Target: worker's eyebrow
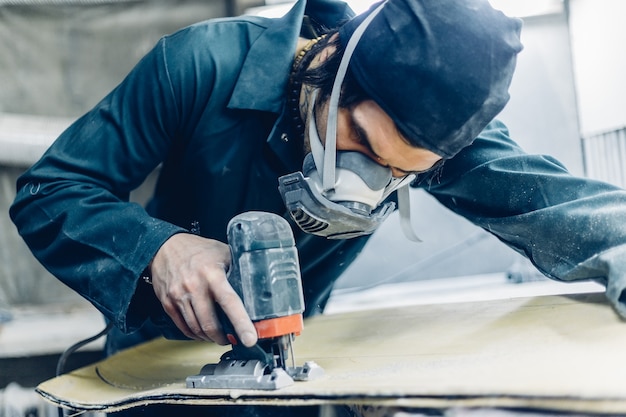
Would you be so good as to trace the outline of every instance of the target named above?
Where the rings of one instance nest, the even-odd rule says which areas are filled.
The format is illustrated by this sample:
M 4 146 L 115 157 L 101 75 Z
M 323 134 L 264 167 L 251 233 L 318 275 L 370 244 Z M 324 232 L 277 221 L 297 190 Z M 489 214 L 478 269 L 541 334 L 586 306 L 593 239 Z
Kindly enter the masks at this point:
M 359 123 L 352 117 L 352 113 L 350 113 L 350 122 L 360 144 L 364 145 L 374 156 L 379 157 L 372 147 L 370 139 L 367 133 Z M 406 176 L 414 173 L 416 174 L 421 173 L 426 171 L 407 171 L 398 167 L 394 167 L 387 165 L 387 167 L 391 168 Z M 431 168 L 427 169 L 430 170 Z

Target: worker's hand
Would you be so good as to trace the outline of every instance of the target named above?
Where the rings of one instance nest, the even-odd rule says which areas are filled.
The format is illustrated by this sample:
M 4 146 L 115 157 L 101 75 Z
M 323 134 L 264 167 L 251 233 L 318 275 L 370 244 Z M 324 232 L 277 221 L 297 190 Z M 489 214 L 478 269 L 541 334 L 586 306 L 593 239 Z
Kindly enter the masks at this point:
M 232 324 L 241 342 L 247 346 L 253 346 L 257 340 L 257 334 L 241 300 L 227 280 L 226 273 L 230 266 L 230 248 L 224 243 L 191 234 L 182 233 L 174 235 L 166 241 L 158 251 L 151 264 L 152 281 L 155 293 L 167 313 L 178 327 L 186 336 L 194 339 L 209 340 L 223 345 L 228 343 L 220 324 L 216 311 L 216 303 L 220 306 Z

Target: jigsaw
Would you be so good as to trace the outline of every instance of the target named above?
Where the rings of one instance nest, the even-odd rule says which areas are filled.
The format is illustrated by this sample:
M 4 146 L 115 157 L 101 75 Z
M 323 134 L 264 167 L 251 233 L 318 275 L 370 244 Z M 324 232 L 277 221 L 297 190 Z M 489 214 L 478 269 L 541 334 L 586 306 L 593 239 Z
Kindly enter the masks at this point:
M 273 390 L 291 385 L 296 381 L 310 380 L 320 377 L 325 371 L 314 362 L 307 362 L 300 366 L 295 365 L 293 346 L 294 338 L 303 330 L 303 319 L 304 303 L 298 256 L 294 237 L 288 222 L 278 215 L 265 212 L 251 211 L 236 216 L 228 224 L 227 233 L 232 259 L 228 277 L 229 282 L 241 298 L 258 334 L 258 343 L 252 347 L 247 347 L 242 344 L 224 313 L 220 311 L 221 322 L 232 348 L 221 357 L 219 363 L 204 365 L 199 374 L 186 377 L 187 388 L 247 389 Z

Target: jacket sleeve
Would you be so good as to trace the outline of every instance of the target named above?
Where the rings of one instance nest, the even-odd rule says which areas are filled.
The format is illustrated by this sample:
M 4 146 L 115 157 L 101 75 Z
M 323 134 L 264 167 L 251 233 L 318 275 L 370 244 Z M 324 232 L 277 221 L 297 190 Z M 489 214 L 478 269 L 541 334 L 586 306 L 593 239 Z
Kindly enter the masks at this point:
M 495 121 L 488 125 L 474 143 L 443 165 L 442 172 L 420 181 L 419 186 L 423 187 L 445 206 L 491 233 L 515 250 L 524 255 L 544 274 L 554 279 L 563 281 L 584 280 L 596 280 L 606 285 L 607 296 L 619 313 L 626 317 L 626 198 L 626 191 L 613 185 L 571 175 L 560 163 L 551 157 L 527 154 L 509 138 L 509 132 L 501 122 Z
M 10 210 L 10 215 L 21 235 L 35 256 L 51 273 L 91 302 L 109 319 L 125 332 L 133 331 L 147 319 L 150 305 L 155 306 L 154 300 L 133 300 L 141 274 L 165 240 L 184 229 L 148 215 L 140 205 L 129 202 L 129 192 L 138 187 L 153 169 L 161 163 L 176 140 L 179 107 L 173 93 L 165 58 L 166 48 L 164 39 L 139 62 L 123 82 L 91 110 L 72 125 L 60 136 L 37 163 L 18 179 L 16 198 Z

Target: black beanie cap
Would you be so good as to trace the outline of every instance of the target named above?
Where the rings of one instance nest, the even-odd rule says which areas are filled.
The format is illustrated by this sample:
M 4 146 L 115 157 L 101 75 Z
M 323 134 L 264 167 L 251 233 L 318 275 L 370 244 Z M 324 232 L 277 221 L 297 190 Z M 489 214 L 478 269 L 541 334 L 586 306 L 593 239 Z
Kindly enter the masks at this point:
M 412 145 L 427 149 L 445 158 L 451 158 L 471 143 L 480 132 L 504 107 L 509 99 L 508 89 L 514 72 L 516 57 L 523 47 L 520 42 L 521 20 L 508 17 L 491 7 L 487 0 L 387 0 L 381 11 L 367 27 L 350 60 L 349 68 L 361 87 L 392 118 L 399 130 Z M 354 31 L 369 13 L 377 7 L 380 3 L 349 21 L 338 30 L 344 48 Z

